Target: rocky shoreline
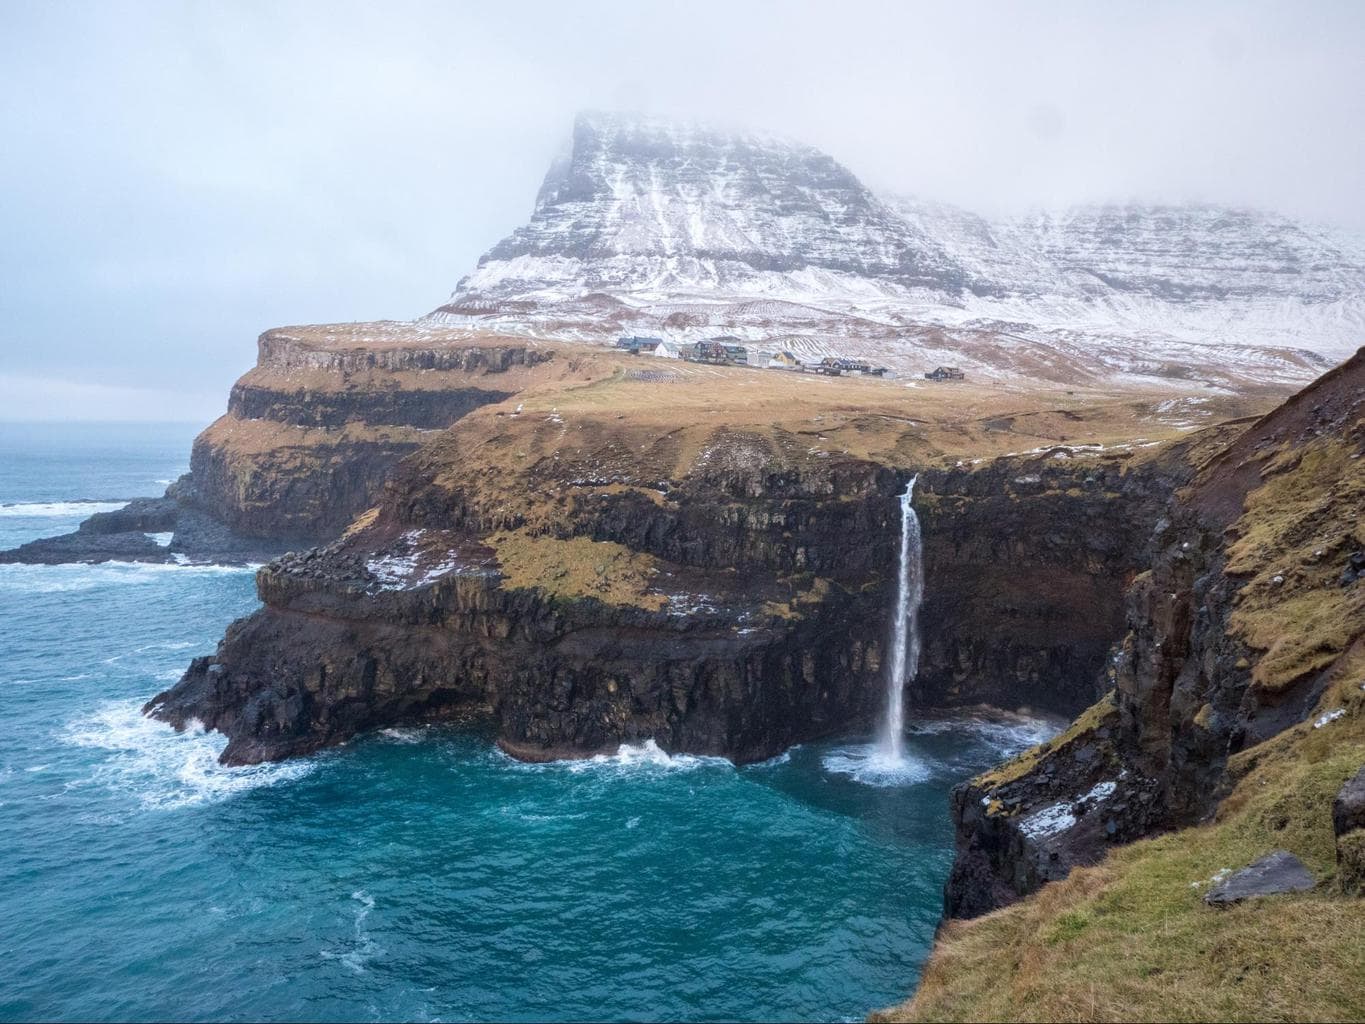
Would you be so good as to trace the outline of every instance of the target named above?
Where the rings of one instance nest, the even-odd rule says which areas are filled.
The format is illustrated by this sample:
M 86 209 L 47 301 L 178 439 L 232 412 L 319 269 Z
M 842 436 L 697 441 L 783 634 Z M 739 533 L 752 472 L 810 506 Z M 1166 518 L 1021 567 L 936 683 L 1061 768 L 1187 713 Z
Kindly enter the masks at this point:
M 230 564 L 250 564 L 268 561 L 287 550 L 288 544 L 275 539 L 240 535 L 187 498 L 194 486 L 190 474 L 173 483 L 162 498 L 132 498 L 121 509 L 93 514 L 70 533 L 32 541 L 0 553 L 0 563 L 48 564 L 91 563 L 115 561 L 173 564 L 183 562 Z M 169 537 L 164 543 L 151 536 L 157 534 Z

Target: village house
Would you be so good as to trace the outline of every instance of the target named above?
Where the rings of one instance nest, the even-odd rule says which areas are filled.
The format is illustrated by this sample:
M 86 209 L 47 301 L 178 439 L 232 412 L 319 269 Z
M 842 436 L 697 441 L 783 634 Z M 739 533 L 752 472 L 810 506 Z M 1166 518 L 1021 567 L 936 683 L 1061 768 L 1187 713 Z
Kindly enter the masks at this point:
M 965 372 L 955 367 L 941 366 L 923 375 L 928 380 L 942 381 L 951 380 L 961 380 L 965 379 Z
M 725 345 L 715 340 L 697 342 L 690 354 L 684 354 L 683 358 L 698 362 L 722 365 L 733 361 Z
M 795 369 L 801 366 L 800 361 L 794 354 L 787 350 L 783 350 L 775 354 L 770 361 L 769 365 L 773 367 Z
M 653 350 L 653 356 L 662 358 L 677 359 L 685 358 L 684 350 L 692 350 L 694 346 L 684 346 L 672 341 L 660 340 Z
M 639 336 L 623 336 L 617 339 L 615 347 L 636 354 L 651 352 L 663 341 L 659 338 Z

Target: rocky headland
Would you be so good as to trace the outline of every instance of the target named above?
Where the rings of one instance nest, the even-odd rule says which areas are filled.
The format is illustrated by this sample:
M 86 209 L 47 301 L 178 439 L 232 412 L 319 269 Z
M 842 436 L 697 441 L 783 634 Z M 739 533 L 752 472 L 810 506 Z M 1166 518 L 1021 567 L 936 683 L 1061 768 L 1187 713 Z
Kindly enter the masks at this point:
M 905 698 L 913 709 L 979 704 L 1076 718 L 1062 735 L 954 791 L 958 852 L 945 895 L 946 923 L 916 1000 L 887 1014 L 921 1019 L 1005 1014 L 1030 967 L 1000 968 L 1004 948 L 1032 949 L 1037 960 L 1151 938 L 1147 907 L 1216 931 L 1236 945 L 1255 931 L 1306 942 L 1296 928 L 1318 915 L 1337 921 L 1365 874 L 1359 793 L 1344 784 L 1365 762 L 1362 420 L 1365 362 L 1359 355 L 1283 403 L 1272 393 L 1172 398 L 1159 392 L 855 379 L 667 362 L 592 347 L 414 325 L 351 325 L 266 332 L 258 365 L 233 388 L 228 412 L 195 441 L 191 472 L 160 497 L 91 517 L 75 533 L 6 553 L 7 560 L 269 560 L 256 577 L 262 605 L 145 710 L 180 728 L 196 722 L 227 735 L 224 763 L 245 764 L 306 754 L 378 728 L 428 722 L 475 722 L 520 760 L 584 757 L 651 740 L 664 749 L 759 761 L 806 740 L 867 729 L 881 710 L 901 494 L 912 474 L 924 539 L 923 659 Z M 1283 864 L 1298 887 L 1275 898 L 1277 931 L 1255 897 L 1219 911 L 1201 897 L 1275 876 Z M 1204 987 L 1220 961 L 1190 946 L 1168 968 Z M 1334 954 L 1325 957 L 1320 991 L 1349 1000 Z M 1151 889 L 1161 871 L 1185 880 Z
M 93 515 L 70 534 L 34 541 L 0 554 L 0 562 L 203 561 L 234 563 L 266 561 L 290 549 L 331 540 L 374 501 L 392 468 L 436 433 L 482 405 L 499 402 L 523 389 L 552 358 L 555 346 L 447 328 L 382 322 L 276 328 L 259 336 L 257 364 L 232 387 L 226 412 L 194 440 L 189 473 L 170 485 L 163 497 L 134 499 L 124 509 Z M 173 533 L 169 545 L 158 544 L 148 533 Z
M 660 362 L 591 348 L 537 348 L 521 392 L 471 411 L 399 465 L 368 509 L 342 505 L 326 514 L 350 524 L 330 543 L 273 561 L 258 574 L 263 610 L 232 627 L 215 655 L 197 660 L 180 683 L 148 704 L 149 711 L 179 726 L 194 719 L 229 735 L 228 763 L 277 759 L 339 743 L 366 729 L 417 722 L 478 719 L 490 723 L 505 751 L 526 759 L 587 756 L 648 739 L 667 749 L 762 760 L 800 741 L 866 726 L 883 703 L 882 671 L 900 492 L 916 472 L 926 537 L 925 656 L 910 698 L 921 705 L 988 703 L 1074 715 L 1097 697 L 1107 651 L 1122 629 L 1124 587 L 1148 562 L 1151 527 L 1209 439 L 1188 433 L 1188 412 L 1143 397 L 918 385 Z M 199 439 L 194 476 L 232 523 L 298 524 L 300 503 L 318 523 L 324 513 L 286 496 L 320 494 L 314 473 L 297 478 L 298 452 L 226 443 L 249 422 L 231 414 Z M 472 361 L 506 358 L 495 340 L 486 340 Z M 234 476 L 205 469 L 208 461 L 247 468 Z

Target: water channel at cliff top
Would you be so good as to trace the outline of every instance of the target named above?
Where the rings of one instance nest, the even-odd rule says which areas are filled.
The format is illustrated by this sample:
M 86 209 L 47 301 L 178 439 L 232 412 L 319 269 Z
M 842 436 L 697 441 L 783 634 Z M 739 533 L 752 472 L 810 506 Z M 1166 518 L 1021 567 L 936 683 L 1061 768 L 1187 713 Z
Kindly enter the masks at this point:
M 193 654 L 211 652 L 227 623 L 257 607 L 249 568 L 114 565 L 0 567 L 0 1006 L 0 1018 L 285 1019 L 857 1019 L 910 993 L 932 938 L 953 850 L 946 798 L 953 783 L 1050 733 L 1047 723 L 971 715 L 909 722 L 902 773 L 865 773 L 871 739 L 809 745 L 755 767 L 639 749 L 591 762 L 526 767 L 496 752 L 486 736 L 450 730 L 390 731 L 290 764 L 231 770 L 216 765 L 220 737 L 177 734 L 138 715 L 141 703 L 176 679 Z M 71 501 L 157 493 L 185 467 L 192 427 L 0 427 L 0 548 L 73 528 L 92 508 Z

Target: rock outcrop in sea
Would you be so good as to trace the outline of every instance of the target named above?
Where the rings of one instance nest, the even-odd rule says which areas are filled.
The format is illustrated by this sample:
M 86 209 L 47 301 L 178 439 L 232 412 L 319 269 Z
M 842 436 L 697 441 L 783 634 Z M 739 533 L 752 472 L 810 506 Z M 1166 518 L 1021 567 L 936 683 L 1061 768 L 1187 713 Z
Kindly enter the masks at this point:
M 525 387 L 528 373 L 551 357 L 550 349 L 525 339 L 471 338 L 466 331 L 385 322 L 276 328 L 259 336 L 257 364 L 232 387 L 226 412 L 194 440 L 189 473 L 169 486 L 163 498 L 136 499 L 121 510 L 94 515 L 71 534 L 34 541 L 0 555 L 0 562 L 199 561 L 242 563 L 265 561 L 292 549 L 332 540 L 374 502 L 393 467 L 434 435 L 481 405 L 502 401 Z M 160 545 L 145 535 L 150 532 L 174 534 L 168 545 Z

